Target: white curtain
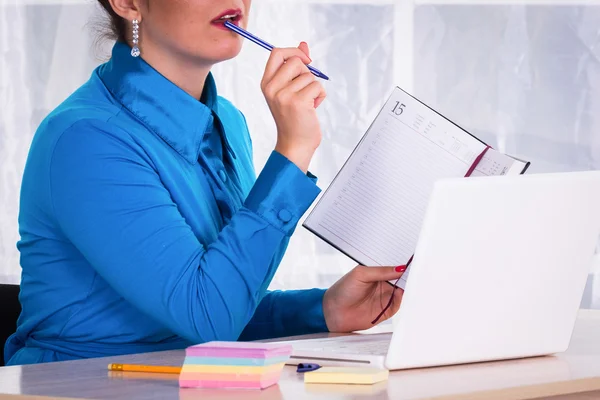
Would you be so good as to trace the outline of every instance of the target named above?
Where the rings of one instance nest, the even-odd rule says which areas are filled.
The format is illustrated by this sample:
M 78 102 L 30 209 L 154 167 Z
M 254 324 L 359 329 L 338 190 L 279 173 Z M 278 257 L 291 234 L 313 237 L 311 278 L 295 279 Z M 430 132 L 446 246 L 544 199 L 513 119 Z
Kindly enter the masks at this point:
M 326 85 L 329 96 L 320 113 L 325 138 L 310 169 L 320 177 L 320 186 L 325 189 L 369 125 L 394 85 L 401 85 L 433 107 L 500 150 L 533 161 L 530 173 L 600 168 L 600 5 L 564 0 L 564 4 L 536 5 L 494 2 L 492 6 L 463 0 L 442 5 L 410 0 L 356 0 L 346 3 L 333 0 L 254 0 L 249 29 L 276 46 L 295 46 L 303 39 L 311 45 L 314 65 L 333 78 Z M 33 133 L 43 117 L 89 77 L 92 69 L 109 55 L 111 43 L 96 43 L 94 24 L 99 14 L 94 0 L 53 0 L 0 0 L 0 281 L 18 281 L 20 272 L 18 253 L 15 246 L 19 237 L 17 221 L 20 179 Z M 219 91 L 245 113 L 253 136 L 256 166 L 260 170 L 275 143 L 275 126 L 258 87 L 268 52 L 248 42 L 238 58 L 214 67 Z M 329 285 L 355 264 L 299 226 L 272 288 L 298 288 Z M 583 303 L 588 307 L 600 302 L 600 288 L 595 290 L 594 270 Z

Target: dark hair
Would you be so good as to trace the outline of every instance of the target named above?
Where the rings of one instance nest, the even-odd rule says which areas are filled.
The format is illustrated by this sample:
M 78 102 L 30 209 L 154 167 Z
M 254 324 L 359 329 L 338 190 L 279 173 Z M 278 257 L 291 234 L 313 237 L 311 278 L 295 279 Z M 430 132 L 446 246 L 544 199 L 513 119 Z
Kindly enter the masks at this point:
M 126 21 L 115 12 L 110 4 L 109 0 L 98 0 L 98 1 L 107 14 L 110 20 L 110 26 L 108 30 L 107 35 L 112 39 L 125 42 L 127 38 L 126 34 L 127 28 Z

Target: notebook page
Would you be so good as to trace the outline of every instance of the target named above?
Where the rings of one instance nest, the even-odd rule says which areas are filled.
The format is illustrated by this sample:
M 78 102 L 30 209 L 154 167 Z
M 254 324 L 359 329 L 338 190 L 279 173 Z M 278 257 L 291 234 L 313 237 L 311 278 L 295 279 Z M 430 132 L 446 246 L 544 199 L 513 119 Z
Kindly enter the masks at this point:
M 471 175 L 473 177 L 480 176 L 521 175 L 529 164 L 508 156 L 493 149 L 489 149 L 485 155 Z M 409 266 L 398 283 L 397 286 L 404 289 L 410 273 L 411 267 Z
M 506 175 L 518 175 L 522 173 L 527 165 L 527 163 L 515 159 L 497 151 L 494 149 L 489 149 L 485 156 L 480 162 L 475 170 L 470 176 L 483 176 Z
M 306 220 L 304 226 L 361 264 L 371 266 L 395 266 L 405 264 L 414 252 L 427 205 L 435 181 L 439 179 L 464 176 L 478 155 L 485 149 L 485 145 L 400 89 L 396 88 L 382 110 L 340 172 Z

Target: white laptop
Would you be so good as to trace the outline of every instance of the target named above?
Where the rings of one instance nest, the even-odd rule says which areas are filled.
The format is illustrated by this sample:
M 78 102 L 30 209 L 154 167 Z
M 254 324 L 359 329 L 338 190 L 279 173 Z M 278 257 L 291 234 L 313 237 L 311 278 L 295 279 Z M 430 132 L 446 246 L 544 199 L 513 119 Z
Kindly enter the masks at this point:
M 533 175 L 451 179 L 438 182 L 431 196 L 400 310 L 393 319 L 393 333 L 375 334 L 361 334 L 335 338 L 292 341 L 294 348 L 292 363 L 311 362 L 323 365 L 367 365 L 397 369 L 437 366 L 548 355 L 565 351 L 568 346 L 600 233 L 600 171 Z

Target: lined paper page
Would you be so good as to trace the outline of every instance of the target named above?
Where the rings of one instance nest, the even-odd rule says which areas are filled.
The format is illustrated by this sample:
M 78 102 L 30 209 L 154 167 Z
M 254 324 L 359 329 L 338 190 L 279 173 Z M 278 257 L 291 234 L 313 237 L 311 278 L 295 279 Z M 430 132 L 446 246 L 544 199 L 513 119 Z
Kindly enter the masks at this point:
M 396 88 L 380 113 L 340 172 L 306 220 L 304 226 L 361 264 L 369 266 L 396 266 L 405 264 L 414 252 L 431 191 L 437 179 L 464 176 L 476 158 L 485 148 L 484 144 L 401 90 Z M 512 170 L 513 159 L 490 149 L 474 174 L 483 175 L 495 175 Z
M 526 163 L 507 156 L 493 149 L 490 149 L 478 165 L 471 175 L 472 176 L 483 176 L 506 175 L 517 175 L 521 174 L 526 166 Z

